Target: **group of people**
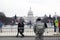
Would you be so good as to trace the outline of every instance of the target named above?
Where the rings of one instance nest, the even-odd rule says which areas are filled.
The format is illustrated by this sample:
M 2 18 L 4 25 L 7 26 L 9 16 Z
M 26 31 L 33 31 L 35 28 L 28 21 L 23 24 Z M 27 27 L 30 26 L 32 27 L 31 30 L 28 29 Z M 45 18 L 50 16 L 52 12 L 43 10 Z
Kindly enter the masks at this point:
M 43 22 L 42 22 L 40 17 L 39 16 L 36 20 L 36 21 L 33 28 L 36 35 L 36 40 L 41 39 L 39 40 L 43 40 L 43 35 L 44 31 L 47 27 L 47 24 Z M 24 24 L 25 22 L 23 18 L 21 17 L 18 22 L 18 32 L 16 37 L 18 37 L 19 33 L 23 36 L 20 37 L 24 37 L 24 33 L 23 35 L 24 31 Z M 60 31 L 60 21 L 57 20 L 59 19 L 55 19 L 53 22 L 54 26 L 54 32 L 56 32 L 56 29 L 59 28 L 59 33 Z M 1 28 L 2 24 L 0 21 L 0 26 Z
M 36 40 L 43 40 L 43 34 L 46 28 L 47 28 L 47 24 L 42 22 L 40 17 L 39 16 L 36 20 L 36 23 L 35 23 L 33 28 L 36 35 Z M 24 34 L 24 22 L 25 22 L 23 18 L 21 17 L 19 22 L 18 25 L 18 29 L 17 38 L 19 33 L 23 36 L 20 37 L 24 37 L 23 32 Z M 54 28 L 54 32 L 56 32 L 56 29 L 59 28 L 59 33 L 60 31 L 60 21 L 57 20 L 59 19 L 55 19 L 54 21 L 53 19 Z
M 39 40 L 37 39 L 42 40 L 43 40 L 43 37 L 44 29 L 47 28 L 47 24 L 42 22 L 40 17 L 36 19 L 36 23 L 35 23 L 33 28 L 36 35 L 36 39 L 34 40 Z M 24 20 L 21 16 L 19 23 L 18 24 L 18 30 L 17 36 L 18 38 L 19 32 L 22 36 L 20 37 L 24 37 L 24 33 L 23 35 L 24 31 Z

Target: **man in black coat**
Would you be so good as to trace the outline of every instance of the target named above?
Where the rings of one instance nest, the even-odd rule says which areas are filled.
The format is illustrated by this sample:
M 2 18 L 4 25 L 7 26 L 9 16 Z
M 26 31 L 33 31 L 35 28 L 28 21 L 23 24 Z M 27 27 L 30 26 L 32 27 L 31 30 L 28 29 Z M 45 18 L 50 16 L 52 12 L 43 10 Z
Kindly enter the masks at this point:
M 20 21 L 18 24 L 18 29 L 17 38 L 19 33 L 23 36 L 20 37 L 24 37 L 24 33 L 23 35 L 24 31 L 24 20 L 21 16 Z

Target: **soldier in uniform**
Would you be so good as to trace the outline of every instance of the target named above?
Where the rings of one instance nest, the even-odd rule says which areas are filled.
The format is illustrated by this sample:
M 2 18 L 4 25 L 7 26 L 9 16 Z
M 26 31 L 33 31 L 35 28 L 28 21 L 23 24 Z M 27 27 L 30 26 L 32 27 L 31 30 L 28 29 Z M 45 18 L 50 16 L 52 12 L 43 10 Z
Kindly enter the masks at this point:
M 45 27 L 44 25 L 47 25 L 41 22 L 41 18 L 39 18 L 41 17 L 37 18 L 36 23 L 34 26 L 34 31 L 36 35 L 36 36 L 35 40 L 43 40 L 43 35 Z

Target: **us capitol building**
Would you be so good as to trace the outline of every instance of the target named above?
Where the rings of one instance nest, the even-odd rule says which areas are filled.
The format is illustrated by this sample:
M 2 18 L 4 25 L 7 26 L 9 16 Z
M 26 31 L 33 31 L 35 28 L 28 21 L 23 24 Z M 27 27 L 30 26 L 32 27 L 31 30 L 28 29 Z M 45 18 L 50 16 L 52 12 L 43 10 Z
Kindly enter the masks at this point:
M 32 24 L 35 23 L 35 22 L 38 17 L 39 16 L 35 16 L 35 18 L 32 10 L 30 6 L 30 8 L 28 12 L 27 16 L 23 16 L 23 17 L 25 21 L 25 22 L 29 23 L 31 21 Z M 18 19 L 20 18 L 19 16 Z M 41 19 L 43 18 L 42 16 Z
M 26 18 L 25 16 L 23 17 L 26 22 L 32 21 L 30 22 L 34 23 L 36 21 L 37 17 L 34 17 L 33 11 L 31 10 L 31 6 L 29 10 Z

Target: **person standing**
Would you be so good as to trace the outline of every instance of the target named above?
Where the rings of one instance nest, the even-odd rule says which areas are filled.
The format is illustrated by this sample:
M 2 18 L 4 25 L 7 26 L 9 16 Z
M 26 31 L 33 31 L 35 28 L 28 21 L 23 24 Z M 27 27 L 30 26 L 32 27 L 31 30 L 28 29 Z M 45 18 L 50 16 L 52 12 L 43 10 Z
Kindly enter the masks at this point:
M 59 30 L 57 30 L 56 29 L 58 29 L 58 19 L 55 19 L 54 24 L 55 22 L 55 28 L 55 32 Z
M 53 22 L 54 28 L 54 32 L 56 32 L 56 30 L 55 19 Z
M 45 21 L 44 26 L 45 24 L 45 28 L 47 28 L 47 23 Z
M 21 16 L 19 23 L 18 24 L 18 30 L 17 36 L 18 38 L 19 32 L 22 36 L 20 37 L 24 37 L 24 33 L 23 35 L 24 31 L 24 20 Z
M 48 28 L 47 30 L 48 26 L 47 28 L 47 24 L 48 23 L 44 22 L 44 25 L 46 29 L 47 34 L 48 32 Z
M 0 21 L 0 32 L 2 32 L 2 25 L 3 25 L 2 21 Z
M 41 22 L 41 18 L 39 18 L 41 17 L 37 18 L 36 23 L 34 26 L 34 31 L 36 35 L 35 40 L 43 40 L 43 35 L 45 27 L 44 23 Z
M 30 29 L 32 25 L 32 23 L 33 22 L 29 21 Z
M 59 29 L 59 34 L 60 32 L 60 20 L 58 23 Z

